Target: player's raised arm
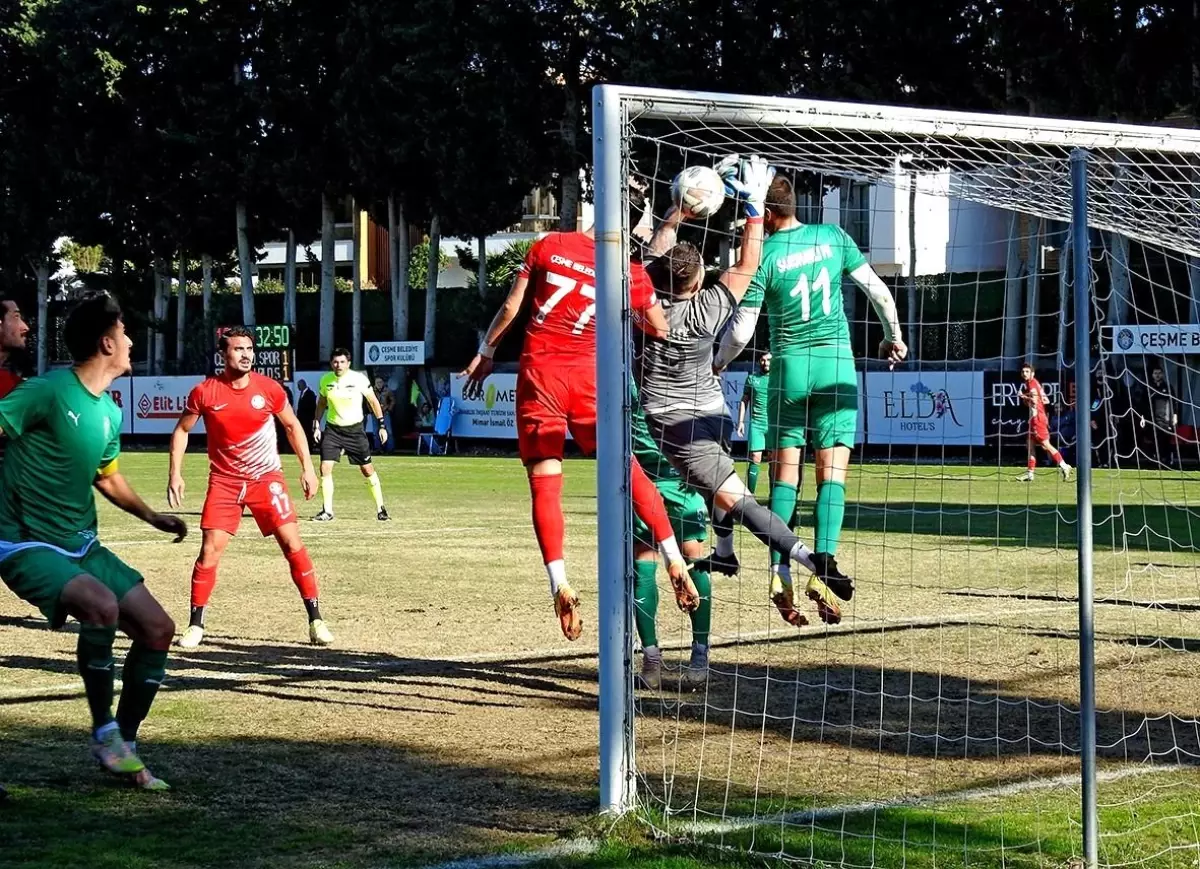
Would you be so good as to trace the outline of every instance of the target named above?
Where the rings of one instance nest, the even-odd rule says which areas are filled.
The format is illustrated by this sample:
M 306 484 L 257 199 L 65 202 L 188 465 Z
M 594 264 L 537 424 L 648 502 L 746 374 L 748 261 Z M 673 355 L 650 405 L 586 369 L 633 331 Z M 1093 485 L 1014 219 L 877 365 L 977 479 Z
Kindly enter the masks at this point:
M 537 248 L 536 244 L 530 251 L 520 272 L 514 281 L 502 305 L 493 318 L 474 358 L 458 375 L 480 383 L 492 370 L 495 349 L 522 310 L 529 285 L 530 273 Z
M 755 155 L 741 161 L 738 175 L 725 178 L 727 187 L 745 205 L 746 217 L 738 260 L 722 274 L 720 280 L 736 301 L 740 302 L 753 282 L 761 260 L 764 233 L 763 222 L 767 192 L 776 170 L 761 156 Z
M 892 368 L 907 357 L 907 348 L 903 341 L 896 305 L 890 290 L 872 269 L 869 263 L 863 262 L 848 273 L 851 280 L 866 293 L 884 329 L 884 339 L 879 348 L 880 357 L 888 360 Z
M 287 438 L 301 465 L 302 470 L 301 485 L 306 500 L 310 500 L 316 494 L 318 487 L 318 480 L 313 466 L 306 435 L 300 422 L 290 404 L 284 402 L 281 409 L 276 415 L 278 419 L 284 428 Z
M 190 432 L 200 418 L 199 412 L 184 410 L 172 432 L 169 444 L 169 475 L 167 497 L 168 505 L 174 510 L 182 505 L 185 485 L 182 475 L 182 468 Z

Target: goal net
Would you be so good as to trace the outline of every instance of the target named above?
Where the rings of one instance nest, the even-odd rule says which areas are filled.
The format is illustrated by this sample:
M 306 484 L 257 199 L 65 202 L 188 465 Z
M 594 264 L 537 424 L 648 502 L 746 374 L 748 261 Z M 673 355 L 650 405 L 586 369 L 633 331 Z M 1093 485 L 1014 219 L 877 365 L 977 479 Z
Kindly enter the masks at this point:
M 630 810 L 664 838 L 805 862 L 852 866 L 1061 865 L 1078 858 L 1104 865 L 1193 866 L 1200 853 L 1200 558 L 1200 450 L 1200 132 L 807 101 L 602 87 L 595 94 L 600 434 L 601 799 L 606 809 Z M 821 486 L 813 449 L 805 450 L 792 525 L 805 543 L 829 545 L 857 587 L 838 624 L 823 624 L 803 592 L 806 572 L 794 564 L 797 606 L 810 624 L 789 626 L 770 601 L 770 553 L 749 531 L 735 530 L 736 576 L 712 572 L 707 678 L 689 672 L 696 621 L 680 612 L 660 564 L 656 607 L 634 564 L 635 529 L 629 495 L 633 331 L 627 313 L 632 229 L 628 178 L 643 179 L 654 225 L 671 205 L 670 182 L 684 166 L 711 166 L 731 154 L 761 154 L 794 182 L 799 222 L 839 226 L 893 292 L 910 359 L 893 370 L 875 358 L 884 331 L 866 295 L 844 274 L 838 276 L 855 362 L 859 409 L 841 516 L 815 513 Z M 769 454 L 755 468 L 754 411 L 743 387 L 771 342 L 765 308 L 753 341 L 721 375 L 739 477 L 757 476 L 757 500 L 773 504 Z M 702 251 L 708 283 L 740 254 L 741 208 L 731 197 L 711 219 L 686 223 L 678 235 Z M 1040 385 L 1051 450 L 1027 447 L 1031 413 L 1021 368 L 1028 363 Z M 1092 498 L 1092 549 L 1080 552 L 1080 492 Z M 641 682 L 648 640 L 661 652 L 660 679 Z M 1073 197 L 1072 155 L 1086 166 L 1086 187 Z

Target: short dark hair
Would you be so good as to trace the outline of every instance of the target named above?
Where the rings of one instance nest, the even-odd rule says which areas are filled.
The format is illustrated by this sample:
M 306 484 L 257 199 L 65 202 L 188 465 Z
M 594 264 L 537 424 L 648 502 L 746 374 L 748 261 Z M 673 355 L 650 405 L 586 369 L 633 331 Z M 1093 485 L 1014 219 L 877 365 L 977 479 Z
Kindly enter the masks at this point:
M 218 348 L 219 352 L 224 353 L 228 348 L 230 339 L 235 338 L 249 338 L 253 346 L 255 342 L 255 335 L 253 330 L 245 326 L 233 326 L 224 332 L 220 337 L 218 341 Z
M 650 263 L 647 270 L 656 289 L 661 291 L 670 297 L 674 297 L 688 284 L 694 281 L 697 276 L 703 274 L 703 264 L 698 247 L 688 242 L 682 242 L 675 245 L 665 253 Z
M 785 218 L 793 218 L 796 214 L 796 196 L 794 187 L 790 179 L 783 175 L 777 174 L 768 187 L 765 205 L 776 217 Z
M 1022 370 L 1027 368 L 1035 372 L 1037 371 L 1031 361 L 1025 361 L 1022 365 Z
M 330 361 L 339 356 L 345 356 L 348 361 L 353 359 L 351 353 L 346 347 L 335 347 L 330 355 L 329 360 Z
M 63 332 L 64 342 L 74 362 L 81 363 L 93 358 L 99 351 L 100 342 L 122 319 L 121 309 L 116 299 L 106 293 L 99 293 L 82 298 L 67 315 Z

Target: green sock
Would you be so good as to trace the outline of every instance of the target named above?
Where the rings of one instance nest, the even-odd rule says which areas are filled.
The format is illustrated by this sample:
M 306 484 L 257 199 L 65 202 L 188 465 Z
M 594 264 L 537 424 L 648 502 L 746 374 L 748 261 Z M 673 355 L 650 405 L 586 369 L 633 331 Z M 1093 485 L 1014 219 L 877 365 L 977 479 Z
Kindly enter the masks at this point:
M 112 650 L 116 632 L 116 625 L 98 625 L 85 623 L 80 625 L 79 639 L 77 645 L 77 665 L 85 687 L 85 691 L 94 730 L 112 721 L 112 704 L 114 692 L 114 664 Z
M 790 523 L 797 504 L 797 486 L 790 484 L 776 481 L 771 491 L 770 508 L 774 513 L 784 521 Z M 781 556 L 776 552 L 771 550 L 771 564 L 780 564 Z
M 750 462 L 748 466 L 746 487 L 753 496 L 756 491 L 757 484 L 760 467 L 760 463 L 754 462 Z
M 656 615 L 658 603 L 658 592 L 656 577 L 658 563 L 656 558 L 651 560 L 639 560 L 635 562 L 636 575 L 634 592 L 635 596 L 635 621 L 638 634 L 643 647 L 658 645 L 656 633 Z
M 690 614 L 693 642 L 699 644 L 708 645 L 712 614 L 712 589 L 710 573 L 694 569 L 689 573 L 700 596 L 700 604 L 696 611 Z
M 138 728 L 147 715 L 165 676 L 165 666 L 168 653 L 164 650 L 153 650 L 138 642 L 133 642 L 123 668 L 123 687 L 118 707 L 117 718 L 123 738 L 128 742 L 136 740 Z
M 814 552 L 836 555 L 845 513 L 845 483 L 826 481 L 818 486 L 814 515 Z

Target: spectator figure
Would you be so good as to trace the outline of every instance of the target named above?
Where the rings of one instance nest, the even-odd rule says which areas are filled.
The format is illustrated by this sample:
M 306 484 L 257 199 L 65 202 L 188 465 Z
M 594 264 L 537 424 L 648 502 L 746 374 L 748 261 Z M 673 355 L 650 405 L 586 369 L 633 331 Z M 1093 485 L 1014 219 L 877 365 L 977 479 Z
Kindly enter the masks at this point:
M 297 417 L 303 426 L 309 441 L 310 449 L 312 445 L 312 431 L 318 397 L 303 378 L 297 382 L 298 394 L 296 413 Z
M 374 389 L 382 410 L 389 431 L 395 431 L 396 427 L 393 414 L 396 404 L 394 393 L 388 386 L 384 378 L 377 375 L 374 379 Z M 380 446 L 390 452 L 395 448 L 395 439 L 389 439 L 388 443 Z
M 1175 398 L 1172 393 L 1170 384 L 1161 365 L 1155 365 L 1152 370 L 1149 386 L 1145 393 L 1145 401 L 1144 408 L 1149 412 L 1138 420 L 1146 442 L 1146 450 L 1159 465 L 1178 466 L 1177 448 L 1175 435 L 1178 421 Z

